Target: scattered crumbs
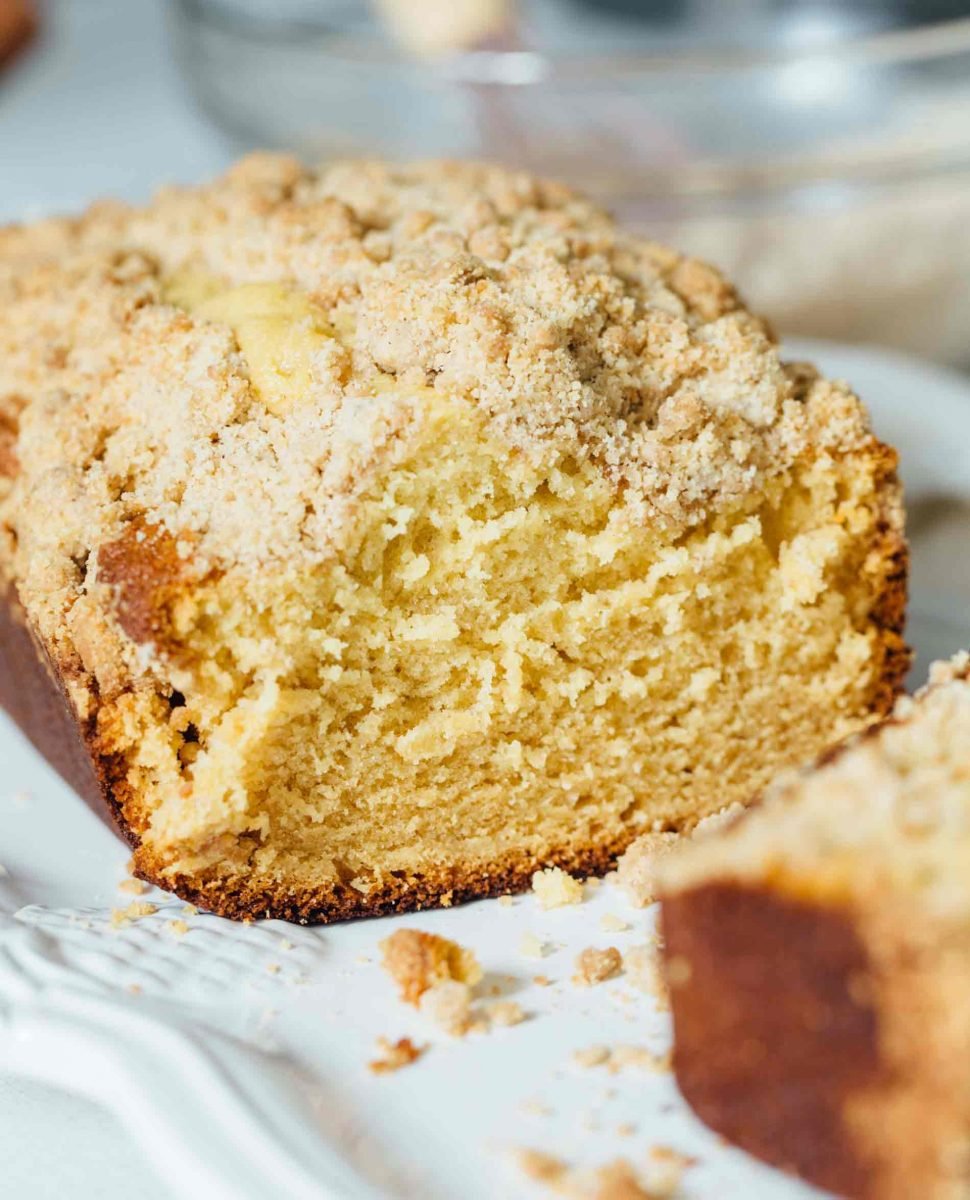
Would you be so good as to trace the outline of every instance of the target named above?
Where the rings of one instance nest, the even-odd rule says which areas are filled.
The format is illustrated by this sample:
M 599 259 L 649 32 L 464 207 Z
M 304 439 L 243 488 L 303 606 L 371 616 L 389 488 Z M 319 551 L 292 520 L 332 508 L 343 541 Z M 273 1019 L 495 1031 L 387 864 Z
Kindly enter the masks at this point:
M 655 953 L 650 945 L 638 945 L 627 950 L 623 958 L 624 970 L 630 984 L 639 991 L 652 996 L 659 1010 L 669 1010 L 669 999 L 664 982 L 659 970 Z
M 669 1050 L 659 1055 L 642 1046 L 632 1045 L 619 1045 L 611 1051 L 608 1070 L 614 1074 L 631 1067 L 654 1073 L 669 1073 L 671 1069 L 671 1054 Z
M 554 867 L 535 872 L 532 877 L 532 888 L 541 909 L 545 911 L 559 907 L 581 903 L 583 898 L 583 888 L 581 882 L 558 867 Z
M 513 897 L 509 894 L 504 894 L 498 897 L 498 904 L 504 908 L 511 908 L 514 903 Z
M 520 1170 L 531 1180 L 551 1186 L 556 1186 L 564 1180 L 568 1171 L 568 1165 L 558 1157 L 538 1150 L 525 1148 L 517 1151 L 516 1156 Z
M 547 987 L 551 985 L 552 981 L 545 975 L 540 974 L 533 976 L 532 982 L 536 985 L 542 987 Z
M 356 954 L 355 961 L 357 964 L 364 965 L 370 964 L 372 960 L 369 956 L 363 953 Z
M 289 939 L 281 938 L 279 944 L 279 948 L 285 952 L 294 949 L 294 944 Z
M 549 1116 L 552 1111 L 548 1106 L 539 1100 L 534 1098 L 529 1098 L 522 1102 L 519 1106 L 520 1111 L 527 1115 L 542 1117 Z
M 541 959 L 544 955 L 545 949 L 544 942 L 533 933 L 527 932 L 523 934 L 519 944 L 519 953 L 524 957 L 532 959 Z
M 166 923 L 166 927 L 174 934 L 179 937 L 183 937 L 188 933 L 190 928 L 186 921 L 179 919 L 171 919 Z
M 197 915 L 199 910 L 194 904 L 185 904 L 182 908 L 183 915 L 190 916 Z
M 652 1193 L 660 1200 L 666 1200 L 679 1190 L 685 1172 L 697 1164 L 698 1160 L 665 1145 L 653 1145 L 648 1153 L 647 1168 L 647 1178 Z
M 13 805 L 18 808 L 22 808 L 28 805 L 32 799 L 31 793 L 28 790 L 22 789 L 14 793 L 12 797 Z
M 411 1064 L 423 1055 L 428 1048 L 424 1046 L 415 1046 L 411 1039 L 407 1037 L 401 1038 L 392 1043 L 386 1038 L 380 1036 L 377 1040 L 379 1056 L 368 1064 L 370 1070 L 376 1074 L 391 1072 Z
M 623 1122 L 617 1125 L 616 1130 L 617 1135 L 623 1137 L 629 1137 L 634 1135 L 636 1131 L 636 1126 L 629 1122 Z
M 572 1058 L 580 1067 L 591 1068 L 606 1063 L 610 1057 L 610 1048 L 603 1045 L 595 1045 L 577 1050 L 573 1054 Z
M 126 990 L 132 995 L 139 995 L 143 992 L 142 986 L 136 983 L 132 983 L 128 985 Z
M 437 935 L 413 929 L 400 929 L 380 943 L 383 967 L 398 985 L 401 1000 L 416 1006 L 425 992 L 437 984 L 452 981 L 472 986 L 481 980 L 483 972 L 474 954 L 469 950 L 450 940 Z
M 591 1172 L 573 1168 L 556 1156 L 534 1150 L 520 1150 L 517 1154 L 519 1169 L 530 1179 L 545 1186 L 558 1194 L 590 1200 L 661 1200 L 656 1193 L 646 1187 L 630 1162 L 625 1159 L 618 1159 Z
M 626 921 L 614 914 L 608 913 L 602 916 L 600 920 L 600 928 L 607 932 L 624 932 L 631 929 L 631 925 Z
M 127 878 L 119 882 L 118 887 L 119 891 L 135 895 L 142 895 L 149 891 L 149 885 L 140 879 L 134 878 Z
M 419 1001 L 420 1012 L 439 1028 L 452 1036 L 463 1037 L 470 1031 L 472 1023 L 471 1006 L 472 993 L 468 984 L 452 979 L 447 979 L 433 985 L 421 994 Z
M 272 975 L 279 974 L 281 969 L 280 964 L 273 962 L 271 962 L 266 965 L 266 972 Z
M 624 962 L 619 951 L 614 946 L 603 949 L 588 946 L 575 959 L 576 972 L 573 977 L 573 983 L 579 986 L 589 986 L 609 980 L 619 974 Z
M 512 1001 L 500 1001 L 491 1005 L 488 1010 L 490 1020 L 493 1025 L 502 1026 L 511 1026 L 521 1023 L 525 1018 L 525 1014 L 519 1003 Z
M 581 1067 L 590 1069 L 603 1066 L 613 1075 L 629 1068 L 635 1068 L 655 1073 L 665 1073 L 671 1071 L 671 1059 L 669 1051 L 659 1055 L 642 1046 L 622 1044 L 614 1047 L 595 1045 L 575 1051 L 572 1057 L 574 1062 Z M 613 1094 L 608 1090 L 606 1096 Z
M 149 902 L 134 901 L 123 909 L 113 909 L 111 913 L 111 928 L 118 929 L 157 912 L 157 906 Z
M 594 1188 L 590 1195 L 590 1200 L 657 1200 L 655 1193 L 645 1187 L 631 1163 L 625 1159 L 618 1159 L 596 1170 Z

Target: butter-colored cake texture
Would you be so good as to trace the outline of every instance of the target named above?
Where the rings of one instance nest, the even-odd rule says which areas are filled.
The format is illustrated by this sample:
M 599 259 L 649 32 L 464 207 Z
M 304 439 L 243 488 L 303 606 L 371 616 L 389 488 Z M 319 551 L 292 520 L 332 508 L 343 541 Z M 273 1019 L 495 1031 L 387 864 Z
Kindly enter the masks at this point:
M 667 968 L 676 1034 L 675 1064 L 681 1087 L 704 1120 L 749 1150 L 844 1196 L 876 1200 L 957 1200 L 970 1194 L 970 780 L 970 655 L 934 666 L 929 686 L 914 699 L 901 699 L 892 718 L 802 772 L 788 772 L 767 790 L 762 804 L 719 833 L 676 850 L 660 868 Z
M 889 708 L 907 659 L 901 639 L 906 557 L 894 454 L 872 436 L 864 409 L 848 388 L 781 360 L 770 333 L 714 269 L 619 231 L 605 214 L 561 187 L 497 168 L 442 164 L 396 167 L 360 163 L 309 170 L 284 157 L 256 156 L 207 187 L 167 191 L 142 210 L 104 202 L 81 217 L 0 231 L 0 572 L 70 703 L 141 875 L 220 912 L 317 920 L 440 903 L 527 886 L 534 870 L 554 864 L 576 872 L 605 869 L 638 833 L 686 828 L 733 801 L 745 802 L 781 767 L 802 760 Z

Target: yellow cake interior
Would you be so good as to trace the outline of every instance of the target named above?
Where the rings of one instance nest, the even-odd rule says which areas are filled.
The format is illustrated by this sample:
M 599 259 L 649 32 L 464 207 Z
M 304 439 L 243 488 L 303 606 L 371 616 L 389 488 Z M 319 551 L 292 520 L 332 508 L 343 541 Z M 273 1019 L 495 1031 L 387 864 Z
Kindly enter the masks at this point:
M 780 767 L 806 758 L 860 722 L 879 667 L 870 620 L 875 583 L 865 567 L 878 507 L 876 469 L 869 457 L 834 459 L 815 450 L 764 492 L 688 531 L 646 526 L 598 467 L 567 457 L 536 463 L 491 436 L 479 407 L 428 388 L 415 397 L 423 416 L 355 505 L 344 549 L 311 569 L 279 569 L 242 578 L 230 569 L 167 600 L 175 645 L 168 658 L 170 696 L 131 691 L 105 717 L 112 743 L 128 746 L 128 818 L 144 837 L 141 851 L 170 873 L 234 872 L 314 888 L 348 882 L 365 895 L 389 877 L 492 865 L 507 858 L 563 861 L 593 845 L 615 853 L 645 829 L 678 827 L 752 794 Z M 271 285 L 221 291 L 209 281 L 180 279 L 170 292 L 186 309 L 233 326 L 251 378 L 270 407 L 298 403 L 305 358 L 318 340 L 334 336 L 304 299 Z

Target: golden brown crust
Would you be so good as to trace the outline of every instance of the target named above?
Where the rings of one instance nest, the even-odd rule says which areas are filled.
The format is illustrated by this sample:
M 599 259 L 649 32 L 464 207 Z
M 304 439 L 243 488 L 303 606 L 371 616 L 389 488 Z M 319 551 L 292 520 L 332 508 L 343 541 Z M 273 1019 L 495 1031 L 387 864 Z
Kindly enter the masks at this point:
M 716 883 L 673 896 L 663 904 L 663 926 L 675 1035 L 674 1068 L 683 1096 L 709 1126 L 755 1156 L 845 1196 L 871 1197 L 872 1165 L 845 1117 L 850 1098 L 880 1084 L 889 1072 L 879 1046 L 879 1018 L 862 986 L 870 971 L 866 947 L 859 938 L 851 912 L 798 903 L 764 890 Z
M 883 506 L 879 516 L 871 557 L 876 564 L 879 577 L 871 619 L 881 632 L 879 665 L 876 672 L 878 683 L 872 702 L 873 714 L 882 718 L 890 713 L 912 662 L 912 652 L 903 637 L 905 627 L 909 568 L 909 548 L 903 532 L 899 511 L 898 453 L 881 443 L 878 447 L 879 471 L 877 477 L 878 490 L 883 499 Z
M 38 17 L 35 5 L 29 0 L 1 0 L 0 5 L 0 66 L 4 65 L 15 57 L 35 36 L 38 26 Z
M 756 1157 L 854 1200 L 959 1200 L 968 1194 L 970 1167 L 967 1156 L 970 1104 L 964 1068 L 970 1047 L 970 1009 L 966 1003 L 966 932 L 909 919 L 905 909 L 886 900 L 874 909 L 857 899 L 825 903 L 786 895 L 768 883 L 712 881 L 666 898 L 662 914 L 666 962 L 675 1031 L 674 1069 L 683 1094 L 707 1125 Z
M 301 890 L 283 883 L 269 884 L 240 876 L 204 878 L 164 874 L 164 865 L 139 849 L 133 858 L 136 875 L 222 917 L 247 920 L 270 917 L 305 924 L 328 924 L 350 919 L 420 911 L 528 890 L 535 870 L 553 864 L 577 876 L 602 875 L 611 870 L 633 833 L 609 844 L 553 849 L 540 856 L 513 852 L 494 862 L 478 866 L 446 867 L 406 877 L 387 876 L 383 885 L 364 893 L 340 883 Z
M 179 554 L 177 540 L 162 527 L 145 527 L 134 521 L 127 526 L 120 537 L 101 546 L 98 552 L 98 580 L 114 589 L 114 609 L 119 625 L 134 642 L 165 645 L 168 631 L 168 601 L 177 594 L 178 586 L 184 575 L 184 561 Z
M 29 628 L 26 616 L 13 588 L 0 593 L 0 703 L 40 753 L 71 786 L 92 810 L 133 846 L 138 841 L 122 817 L 119 791 L 122 770 L 115 757 L 99 752 L 94 715 L 85 720 L 79 719 L 65 688 L 65 677 L 50 660 Z

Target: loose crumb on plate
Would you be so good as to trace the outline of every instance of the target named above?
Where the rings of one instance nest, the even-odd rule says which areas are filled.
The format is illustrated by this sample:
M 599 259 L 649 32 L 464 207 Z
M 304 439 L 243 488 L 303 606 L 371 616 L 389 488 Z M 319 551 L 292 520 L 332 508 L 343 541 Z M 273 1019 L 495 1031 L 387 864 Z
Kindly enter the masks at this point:
M 573 982 L 578 986 L 589 986 L 609 980 L 619 974 L 622 968 L 623 960 L 619 950 L 614 947 L 603 949 L 588 946 L 575 959 L 576 972 L 573 977 Z
M 564 1180 L 569 1170 L 568 1164 L 556 1156 L 530 1148 L 524 1148 L 515 1152 L 519 1168 L 531 1180 L 551 1186 L 555 1186 Z
M 397 983 L 401 1000 L 417 1006 L 423 994 L 436 984 L 452 981 L 472 986 L 482 979 L 482 970 L 474 954 L 457 943 L 437 935 L 413 929 L 400 929 L 380 943 L 383 967 Z
M 183 937 L 189 932 L 190 928 L 187 922 L 181 919 L 171 919 L 166 923 L 166 927 L 174 934 L 179 937 Z
M 609 1060 L 611 1052 L 609 1047 L 604 1045 L 594 1045 L 574 1051 L 572 1058 L 580 1067 L 589 1068 L 604 1064 Z
M 598 1169 L 595 1173 L 594 1189 L 591 1194 L 591 1200 L 658 1200 L 656 1194 L 645 1187 L 638 1174 L 628 1160 L 620 1158 Z
M 447 979 L 433 985 L 420 995 L 419 1008 L 422 1014 L 443 1031 L 453 1036 L 462 1037 L 469 1033 L 472 1023 L 472 991 L 468 984 L 452 979 Z
M 697 1164 L 697 1159 L 682 1153 L 667 1145 L 653 1145 L 648 1154 L 646 1175 L 652 1192 L 660 1200 L 672 1197 L 678 1192 L 686 1171 Z
M 497 1002 L 489 1006 L 488 1013 L 491 1024 L 498 1026 L 511 1026 L 521 1023 L 525 1018 L 525 1013 L 522 1008 L 517 1002 L 505 1000 Z
M 602 916 L 599 923 L 601 929 L 607 932 L 624 932 L 630 930 L 631 926 L 628 922 L 612 913 L 607 913 Z
M 532 888 L 541 909 L 548 910 L 559 907 L 581 903 L 583 898 L 583 888 L 581 882 L 558 867 L 554 867 L 535 872 L 532 877 Z
M 428 1047 L 415 1045 L 409 1037 L 403 1037 L 393 1043 L 385 1037 L 378 1037 L 377 1044 L 380 1055 L 368 1064 L 370 1070 L 377 1074 L 395 1071 L 414 1062 L 423 1055 Z
M 125 908 L 114 908 L 111 913 L 111 924 L 112 928 L 118 929 L 157 912 L 157 905 L 147 902 L 134 901 Z
M 581 1067 L 590 1069 L 603 1066 L 613 1075 L 629 1068 L 639 1069 L 651 1072 L 662 1073 L 671 1071 L 671 1060 L 669 1052 L 662 1054 L 656 1054 L 644 1046 L 624 1044 L 613 1047 L 602 1045 L 594 1045 L 575 1051 L 572 1056 L 573 1061 Z
M 630 983 L 635 989 L 653 997 L 659 1010 L 669 1010 L 669 998 L 666 986 L 660 972 L 654 948 L 646 944 L 630 947 L 623 956 L 624 972 Z
M 544 956 L 545 948 L 544 944 L 541 939 L 531 932 L 527 932 L 523 934 L 519 944 L 519 954 L 526 958 L 535 959 L 540 959 Z
M 661 1200 L 670 1193 L 658 1193 L 646 1186 L 629 1160 L 621 1158 L 591 1171 L 573 1167 L 557 1156 L 533 1149 L 523 1149 L 516 1152 L 519 1169 L 530 1179 L 543 1185 L 557 1194 L 583 1200 Z
M 136 895 L 142 895 L 148 892 L 150 889 L 148 884 L 141 880 L 136 878 L 127 878 L 119 882 L 118 886 L 118 890 L 125 893 Z

